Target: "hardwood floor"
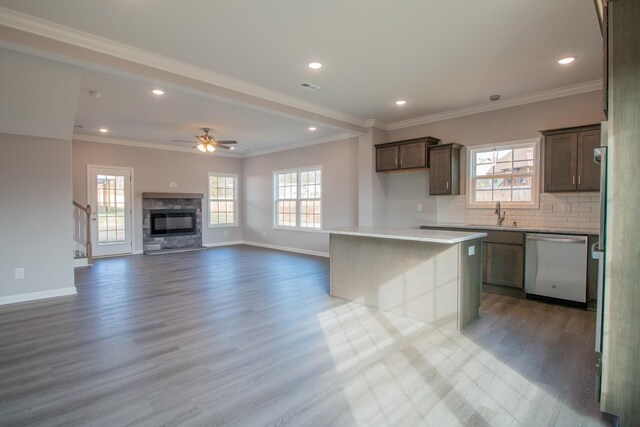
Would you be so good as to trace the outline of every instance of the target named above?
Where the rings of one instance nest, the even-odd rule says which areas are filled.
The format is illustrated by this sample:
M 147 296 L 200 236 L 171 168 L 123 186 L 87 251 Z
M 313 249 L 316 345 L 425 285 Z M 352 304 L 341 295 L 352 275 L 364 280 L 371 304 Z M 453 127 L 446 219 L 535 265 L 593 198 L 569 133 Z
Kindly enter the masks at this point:
M 327 296 L 329 268 L 327 259 L 244 246 L 232 246 L 197 252 L 155 256 L 136 256 L 98 260 L 93 267 L 76 271 L 78 296 L 0 307 L 0 425 L 257 425 L 478 425 L 603 425 L 592 395 L 596 356 L 593 349 L 595 313 L 485 293 L 481 318 L 461 334 Z

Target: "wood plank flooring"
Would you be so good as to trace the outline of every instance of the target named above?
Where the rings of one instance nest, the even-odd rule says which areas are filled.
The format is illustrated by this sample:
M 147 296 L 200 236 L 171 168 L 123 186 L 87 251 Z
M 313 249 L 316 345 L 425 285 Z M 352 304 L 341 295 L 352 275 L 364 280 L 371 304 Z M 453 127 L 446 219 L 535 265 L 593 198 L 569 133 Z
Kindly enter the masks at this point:
M 245 246 L 232 246 L 197 252 L 155 256 L 142 255 L 99 260 L 90 268 L 76 270 L 77 296 L 0 307 L 0 426 L 36 425 L 189 425 L 295 426 L 302 425 L 564 426 L 603 425 L 593 398 L 593 380 L 595 372 L 594 313 L 485 293 L 480 319 L 461 334 L 328 296 L 329 265 L 327 259 Z

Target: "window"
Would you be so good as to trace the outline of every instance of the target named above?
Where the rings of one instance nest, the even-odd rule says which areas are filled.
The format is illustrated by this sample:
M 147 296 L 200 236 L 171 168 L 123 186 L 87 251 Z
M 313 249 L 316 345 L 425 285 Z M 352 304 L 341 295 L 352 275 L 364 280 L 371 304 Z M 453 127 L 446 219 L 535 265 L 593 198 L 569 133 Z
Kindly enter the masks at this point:
M 321 214 L 322 210 L 321 199 L 321 178 L 322 174 L 321 167 L 309 168 L 274 172 L 274 223 L 275 227 L 313 229 L 317 230 L 321 229 Z
M 237 175 L 232 175 L 209 173 L 209 227 L 232 226 L 237 225 Z
M 538 206 L 539 163 L 538 159 L 539 147 L 539 138 L 529 140 L 505 142 L 488 146 L 472 147 L 468 149 L 469 169 L 467 186 L 468 202 L 468 207 L 493 207 L 497 201 L 501 201 L 502 206 L 509 207 L 533 208 Z

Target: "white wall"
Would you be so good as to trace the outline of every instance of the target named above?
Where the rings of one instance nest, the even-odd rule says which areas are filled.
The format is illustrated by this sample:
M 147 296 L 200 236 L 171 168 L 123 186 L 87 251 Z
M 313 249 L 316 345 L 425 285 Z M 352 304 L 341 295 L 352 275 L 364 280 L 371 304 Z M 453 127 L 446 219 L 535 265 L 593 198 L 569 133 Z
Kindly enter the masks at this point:
M 71 178 L 71 142 L 33 137 L 0 134 L 0 208 L 0 304 L 74 293 L 72 201 Z M 14 268 L 24 268 L 25 279 L 14 279 Z
M 390 131 L 387 135 L 387 141 L 396 141 L 425 136 L 431 136 L 442 139 L 442 143 L 457 142 L 467 147 L 475 145 L 540 137 L 540 130 L 598 123 L 604 119 L 601 109 L 601 91 L 587 93 L 549 100 L 468 116 Z M 383 200 L 377 201 L 386 207 L 385 216 L 375 225 L 412 227 L 431 222 L 471 222 L 486 223 L 493 211 L 489 209 L 466 209 L 464 196 L 428 196 L 428 172 L 408 172 L 402 173 L 381 174 L 384 191 Z M 563 220 L 563 212 L 556 211 L 551 215 L 541 215 L 539 210 L 520 211 L 516 218 L 521 225 L 538 225 L 545 222 L 552 227 L 559 224 L 565 228 L 578 228 L 591 229 L 597 227 L 597 201 L 592 199 L 599 193 L 587 193 L 564 198 L 560 195 L 543 197 L 543 202 L 558 205 L 557 209 L 568 204 L 569 220 Z M 461 183 L 466 179 L 466 151 L 464 148 L 461 163 Z M 416 212 L 418 202 L 423 204 L 423 213 Z M 586 221 L 580 219 L 584 216 L 588 217 Z
M 73 199 L 83 205 L 87 203 L 87 165 L 130 167 L 134 169 L 134 215 L 133 222 L 134 252 L 143 250 L 142 237 L 142 192 L 200 193 L 204 194 L 203 205 L 203 245 L 239 241 L 243 240 L 242 215 L 242 193 L 243 195 L 242 159 L 203 154 L 196 150 L 192 153 L 81 141 L 73 140 Z M 239 226 L 209 228 L 207 212 L 208 176 L 209 172 L 239 174 L 238 204 L 239 208 Z M 171 181 L 178 184 L 177 188 L 170 188 Z
M 293 231 L 273 229 L 273 171 L 277 170 L 322 165 L 323 175 L 323 216 L 322 220 L 323 228 L 350 226 L 357 224 L 358 214 L 358 138 L 353 138 L 249 158 L 244 160 L 245 194 L 244 200 L 245 210 L 245 221 L 244 237 L 245 241 L 287 248 L 294 248 L 312 252 L 328 253 L 328 235 L 321 232 Z

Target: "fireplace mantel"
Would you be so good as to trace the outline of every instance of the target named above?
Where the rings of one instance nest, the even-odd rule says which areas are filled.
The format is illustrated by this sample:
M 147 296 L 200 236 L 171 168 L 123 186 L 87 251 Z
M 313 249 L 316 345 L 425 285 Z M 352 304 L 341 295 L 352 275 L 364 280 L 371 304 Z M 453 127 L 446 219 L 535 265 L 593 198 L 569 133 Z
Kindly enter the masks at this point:
M 160 193 L 142 192 L 142 199 L 203 199 L 204 195 L 201 193 Z

